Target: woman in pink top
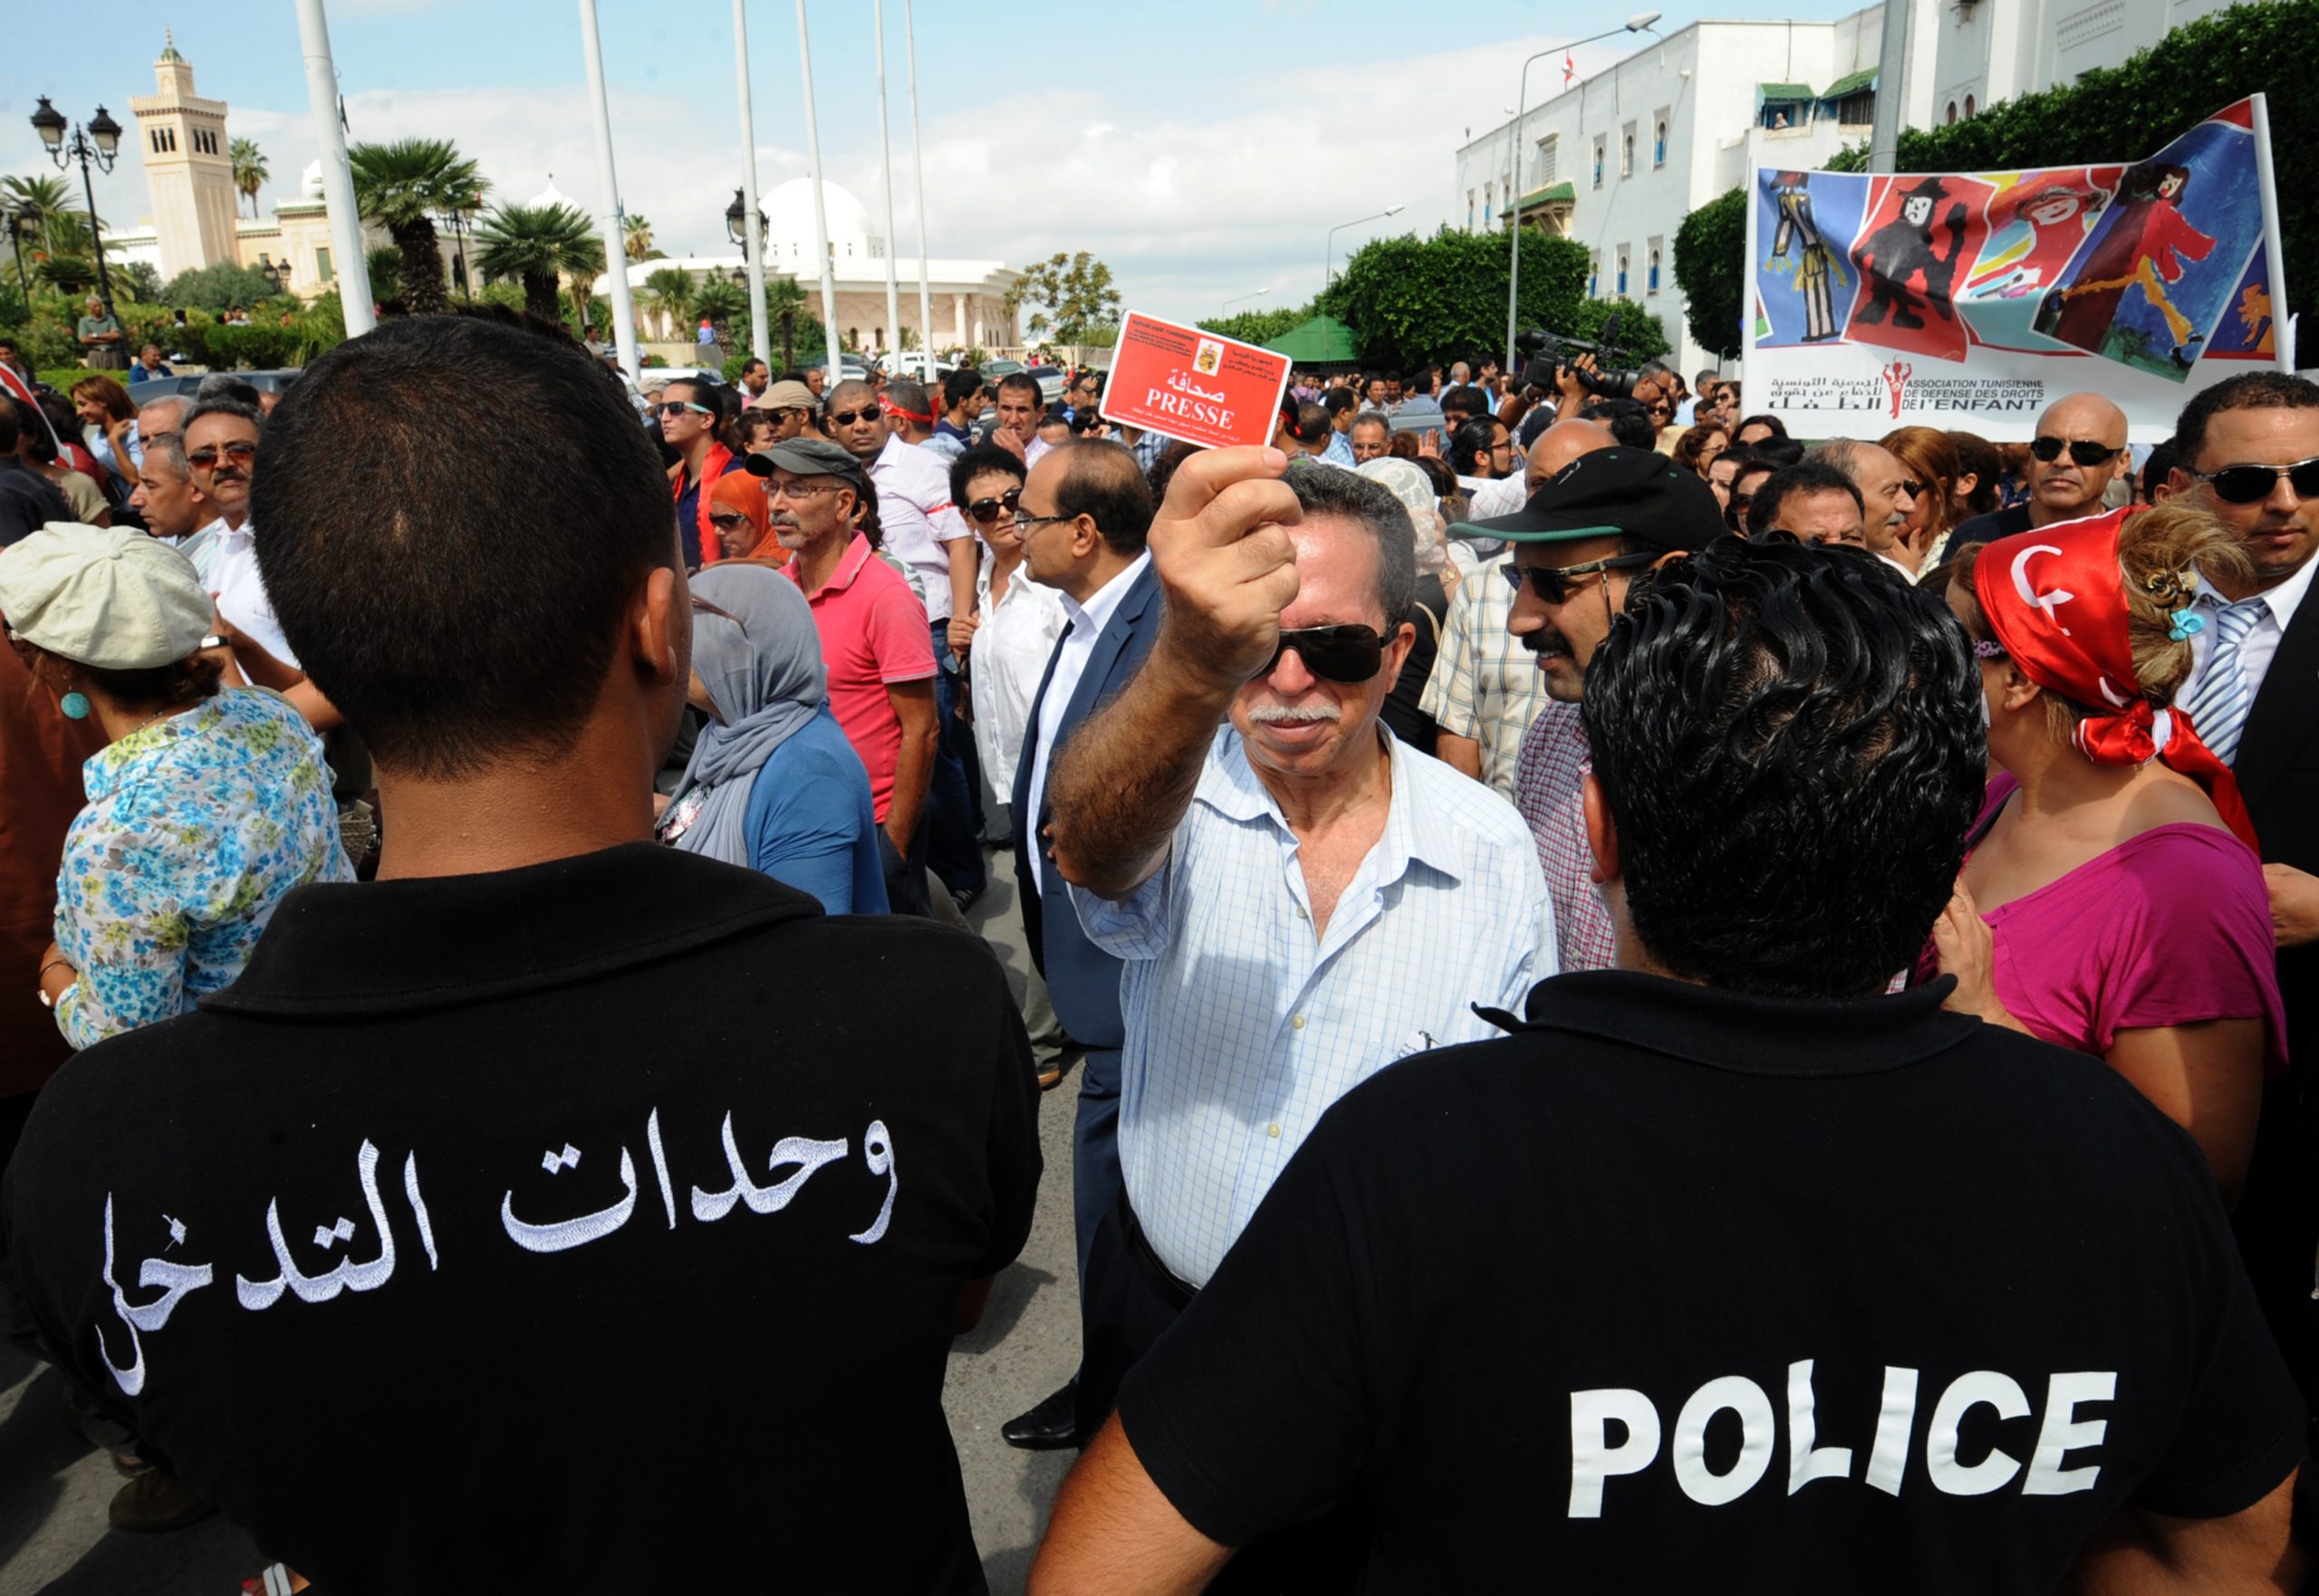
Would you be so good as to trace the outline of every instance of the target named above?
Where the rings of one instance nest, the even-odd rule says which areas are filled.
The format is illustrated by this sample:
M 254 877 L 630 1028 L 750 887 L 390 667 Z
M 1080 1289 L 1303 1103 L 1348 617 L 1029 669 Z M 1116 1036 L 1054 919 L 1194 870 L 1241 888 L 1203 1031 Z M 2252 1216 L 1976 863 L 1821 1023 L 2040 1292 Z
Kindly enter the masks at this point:
M 1982 659 L 1991 761 L 2005 771 L 1991 785 L 1952 903 L 1937 924 L 1920 977 L 1950 973 L 1959 983 L 1947 1005 L 2106 1060 L 2200 1142 L 2227 1199 L 2236 1197 L 2251 1151 L 2264 1078 L 2285 1065 L 2266 889 L 2235 782 L 2172 700 L 2190 669 L 2199 574 L 2229 569 L 2244 557 L 2218 522 L 2190 506 L 2166 505 L 2055 524 L 1990 543 L 1961 556 L 1948 597 Z

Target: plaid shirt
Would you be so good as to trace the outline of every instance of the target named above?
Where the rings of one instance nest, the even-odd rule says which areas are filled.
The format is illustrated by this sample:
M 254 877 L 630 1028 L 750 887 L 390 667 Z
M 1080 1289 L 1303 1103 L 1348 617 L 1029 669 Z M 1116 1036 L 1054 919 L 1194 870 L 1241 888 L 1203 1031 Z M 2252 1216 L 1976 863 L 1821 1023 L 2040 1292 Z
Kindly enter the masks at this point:
M 1136 442 L 1131 447 L 1139 466 L 1148 478 L 1160 453 L 1172 440 L 1166 436 L 1147 428 L 1140 433 Z
M 1582 779 L 1590 767 L 1590 752 L 1578 706 L 1549 701 L 1529 729 L 1521 745 L 1515 802 L 1532 833 L 1552 903 L 1562 972 L 1609 969 L 1613 964 L 1614 945 L 1611 919 L 1591 873 L 1595 860 L 1584 830 Z
M 1462 576 L 1451 602 L 1438 652 L 1419 707 L 1447 734 L 1478 741 L 1481 778 L 1508 800 L 1514 797 L 1516 768 L 1524 736 L 1548 700 L 1538 662 L 1507 630 L 1515 592 L 1501 569 L 1511 562 L 1510 550 Z

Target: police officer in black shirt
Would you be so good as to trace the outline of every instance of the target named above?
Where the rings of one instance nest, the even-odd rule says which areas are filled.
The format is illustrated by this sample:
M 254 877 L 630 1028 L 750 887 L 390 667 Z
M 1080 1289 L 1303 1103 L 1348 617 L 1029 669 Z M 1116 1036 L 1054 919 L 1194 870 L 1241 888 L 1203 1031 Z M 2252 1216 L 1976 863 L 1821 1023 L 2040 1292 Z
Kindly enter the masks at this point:
M 1616 934 L 1618 968 L 1542 982 L 1506 1038 L 1421 1056 L 1381 1072 L 1332 1108 L 1197 1301 L 1140 1367 L 1059 1500 L 1031 1591 L 1194 1591 L 1246 1544 L 1331 1512 L 1367 1516 L 1363 1591 L 1964 1592 L 2295 1591 L 2304 1568 L 2289 1531 L 2292 1483 L 2305 1450 L 2302 1401 L 2265 1329 L 2197 1145 L 2102 1063 L 1943 1009 L 1950 982 L 1884 995 L 1945 912 L 1984 778 L 1978 669 L 1940 602 L 1859 551 L 1724 539 L 1641 582 L 1590 667 L 1587 826 Z

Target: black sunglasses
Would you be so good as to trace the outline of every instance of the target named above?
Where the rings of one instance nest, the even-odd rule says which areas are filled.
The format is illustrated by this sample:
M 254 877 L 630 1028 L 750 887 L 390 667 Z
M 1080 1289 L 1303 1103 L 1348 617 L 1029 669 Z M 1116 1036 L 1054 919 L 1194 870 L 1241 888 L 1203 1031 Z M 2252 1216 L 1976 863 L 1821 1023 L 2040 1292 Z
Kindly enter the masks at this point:
M 851 426 L 861 420 L 882 418 L 883 412 L 880 407 L 872 405 L 853 411 L 844 412 L 832 412 L 828 418 L 829 424 L 835 426 Z
M 2050 464 L 2057 460 L 2065 447 L 2073 463 L 2080 466 L 2092 467 L 2105 464 L 2120 453 L 2120 449 L 2085 439 L 2065 441 L 2049 435 L 2042 435 L 2034 439 L 2029 451 L 2039 462 Z
M 1361 624 L 1341 624 L 1280 631 L 1275 655 L 1259 676 L 1268 675 L 1277 667 L 1284 653 L 1294 648 L 1306 668 L 1316 678 L 1342 684 L 1358 684 L 1371 680 L 1381 668 L 1384 639 L 1375 630 Z
M 2261 503 L 2272 494 L 2280 476 L 2287 478 L 2298 498 L 2319 498 L 2319 457 L 2284 466 L 2246 464 L 2228 466 L 2211 473 L 2190 473 L 2195 479 L 2208 483 L 2218 499 L 2236 505 Z
M 1567 601 L 1571 587 L 1571 579 L 1583 575 L 1648 565 L 1660 557 L 1651 552 L 1641 552 L 1565 567 L 1523 566 L 1510 563 L 1499 568 L 1517 595 L 1526 582 L 1532 593 L 1546 603 L 1558 605 Z
M 997 497 L 977 500 L 964 506 L 964 512 L 967 517 L 981 524 L 989 525 L 1000 519 L 1002 515 L 1012 516 L 1019 507 L 1021 489 L 1009 489 Z

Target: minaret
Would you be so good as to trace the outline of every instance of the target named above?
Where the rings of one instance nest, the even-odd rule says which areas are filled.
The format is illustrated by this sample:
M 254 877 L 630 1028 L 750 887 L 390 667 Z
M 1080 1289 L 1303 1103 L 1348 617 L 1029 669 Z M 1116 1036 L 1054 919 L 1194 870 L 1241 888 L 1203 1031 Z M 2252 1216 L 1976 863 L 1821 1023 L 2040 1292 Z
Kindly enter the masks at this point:
M 159 274 L 165 281 L 181 272 L 238 259 L 236 227 L 238 207 L 228 149 L 226 102 L 197 97 L 192 66 L 174 47 L 173 34 L 164 34 L 168 42 L 155 66 L 157 94 L 132 99 L 160 257 Z

